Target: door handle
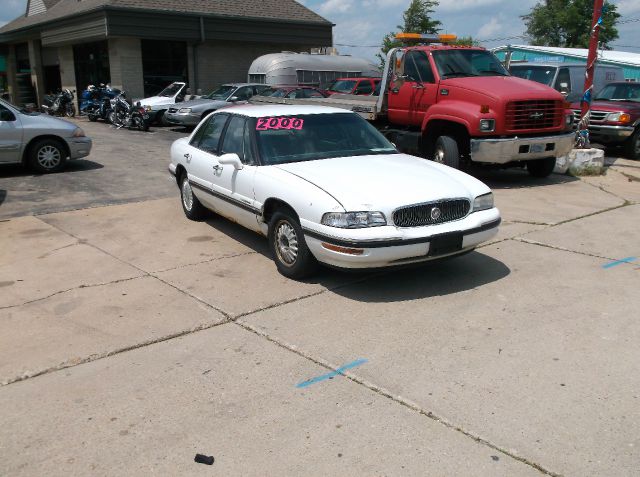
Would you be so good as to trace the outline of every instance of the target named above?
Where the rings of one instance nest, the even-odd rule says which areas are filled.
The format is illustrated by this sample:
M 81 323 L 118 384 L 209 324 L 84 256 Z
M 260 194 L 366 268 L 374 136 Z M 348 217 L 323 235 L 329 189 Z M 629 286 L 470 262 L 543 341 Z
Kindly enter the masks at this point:
M 217 172 L 219 172 L 223 170 L 223 167 L 219 165 L 215 165 L 214 167 L 213 165 L 213 170 Z
M 189 163 L 191 159 L 191 155 L 189 153 L 185 153 L 184 156 L 187 162 Z
M 424 89 L 424 86 L 420 84 L 414 84 L 412 87 L 412 88 L 417 89 Z
M 392 94 L 393 93 L 397 93 L 399 92 L 399 88 L 396 87 L 396 88 L 391 89 Z

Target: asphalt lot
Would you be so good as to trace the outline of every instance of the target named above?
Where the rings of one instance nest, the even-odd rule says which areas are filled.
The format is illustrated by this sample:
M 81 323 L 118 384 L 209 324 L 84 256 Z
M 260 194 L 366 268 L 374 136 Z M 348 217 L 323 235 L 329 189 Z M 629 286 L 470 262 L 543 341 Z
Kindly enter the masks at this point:
M 196 224 L 183 217 L 176 186 L 166 171 L 169 144 L 184 131 L 156 128 L 150 134 L 119 130 L 78 120 L 94 140 L 94 153 L 62 174 L 38 177 L 16 167 L 0 169 L 0 475 L 323 475 L 636 476 L 640 467 L 640 346 L 639 294 L 640 260 L 615 261 L 640 255 L 640 163 L 611 157 L 606 175 L 579 179 L 561 176 L 536 181 L 518 170 L 479 174 L 493 189 L 505 222 L 495 240 L 467 256 L 406 270 L 352 274 L 326 270 L 310 282 L 291 282 L 278 274 L 262 238 L 218 217 Z M 196 452 L 216 457 L 212 468 L 192 461 Z

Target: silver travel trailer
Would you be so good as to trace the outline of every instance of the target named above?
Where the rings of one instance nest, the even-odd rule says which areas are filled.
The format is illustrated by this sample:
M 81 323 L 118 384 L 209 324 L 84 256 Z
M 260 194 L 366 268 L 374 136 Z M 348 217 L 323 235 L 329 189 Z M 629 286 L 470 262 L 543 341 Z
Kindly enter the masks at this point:
M 380 77 L 381 73 L 377 65 L 365 59 L 342 55 L 332 55 L 286 52 L 262 55 L 254 60 L 249 69 L 248 82 L 272 85 L 291 85 L 322 86 L 338 78 L 349 77 Z

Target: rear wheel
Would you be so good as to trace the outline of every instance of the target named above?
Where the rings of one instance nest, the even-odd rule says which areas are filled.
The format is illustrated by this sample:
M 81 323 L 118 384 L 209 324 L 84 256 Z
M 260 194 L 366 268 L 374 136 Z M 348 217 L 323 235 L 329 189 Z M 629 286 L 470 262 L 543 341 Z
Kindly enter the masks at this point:
M 530 175 L 534 177 L 540 178 L 544 178 L 548 176 L 553 172 L 556 162 L 556 157 L 551 157 L 549 158 L 539 159 L 535 160 L 531 160 L 527 162 L 527 169 Z
M 181 199 L 183 210 L 187 218 L 194 221 L 200 221 L 206 216 L 206 209 L 200 202 L 195 195 L 189 182 L 187 173 L 185 172 L 181 175 L 180 184 Z
M 137 117 L 136 116 L 135 121 L 136 126 L 139 131 L 148 131 L 149 127 L 148 122 L 147 122 L 141 117 Z
M 88 116 L 89 121 L 94 122 L 96 122 L 98 120 L 98 116 L 96 114 L 92 113 L 88 113 L 87 118 Z
M 633 134 L 627 141 L 625 144 L 625 152 L 631 159 L 640 160 L 640 127 L 637 127 Z
M 53 139 L 44 139 L 34 143 L 30 148 L 28 154 L 28 164 L 31 169 L 39 173 L 50 173 L 60 171 L 64 166 L 67 155 L 66 150 L 60 142 Z
M 283 208 L 275 213 L 272 218 L 269 225 L 269 245 L 278 270 L 283 275 L 288 278 L 295 279 L 301 279 L 312 274 L 317 270 L 318 262 L 307 247 L 303 232 L 299 223 L 293 212 L 287 208 Z
M 443 164 L 456 169 L 460 169 L 460 155 L 457 142 L 453 137 L 447 136 L 439 136 L 435 143 L 433 154 L 433 160 L 438 163 Z

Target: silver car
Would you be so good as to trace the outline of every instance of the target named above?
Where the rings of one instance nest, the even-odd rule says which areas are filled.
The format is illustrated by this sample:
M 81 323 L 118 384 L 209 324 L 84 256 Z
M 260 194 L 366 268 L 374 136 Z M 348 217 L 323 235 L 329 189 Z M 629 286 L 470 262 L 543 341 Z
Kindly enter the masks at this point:
M 46 115 L 20 109 L 6 101 L 0 100 L 0 164 L 19 163 L 26 165 L 36 172 L 41 173 L 55 172 L 62 169 L 67 159 L 76 159 L 89 156 L 92 146 L 91 138 L 86 137 L 84 131 L 73 123 Z
M 188 127 L 195 126 L 206 116 L 210 113 L 226 106 L 245 102 L 253 96 L 270 87 L 264 84 L 240 83 L 230 83 L 223 85 L 211 93 L 198 99 L 184 102 L 173 106 L 168 110 L 165 116 L 168 122 L 172 124 Z

